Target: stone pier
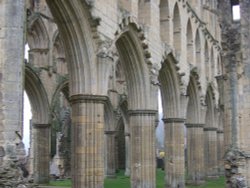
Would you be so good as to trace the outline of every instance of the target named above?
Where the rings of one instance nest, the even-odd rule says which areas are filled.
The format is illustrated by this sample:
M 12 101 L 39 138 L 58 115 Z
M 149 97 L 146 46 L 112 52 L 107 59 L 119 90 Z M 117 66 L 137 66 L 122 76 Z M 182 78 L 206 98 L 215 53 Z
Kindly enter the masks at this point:
M 25 1 L 23 0 L 18 1 L 14 0 L 10 0 L 6 1 L 0 1 L 0 146 L 5 150 L 6 154 L 11 156 L 15 155 L 14 150 L 16 145 L 16 141 L 19 142 L 17 133 L 22 136 L 22 132 L 23 92 L 23 70 L 24 36 L 25 10 Z
M 156 188 L 156 173 L 155 138 L 155 125 L 156 111 L 152 110 L 133 110 L 129 112 L 130 118 L 131 140 L 131 185 L 132 188 Z
M 72 163 L 71 168 L 74 169 L 72 175 L 72 187 L 75 188 L 85 187 L 88 188 L 103 188 L 104 178 L 104 105 L 107 99 L 107 96 L 87 95 L 80 95 L 73 95 L 70 99 L 72 107 L 72 128 L 71 132 L 72 138 L 72 144 L 71 148 L 72 154 Z
M 209 180 L 210 179 L 218 178 L 218 167 L 217 148 L 217 128 L 213 127 L 205 127 L 204 130 L 204 138 L 205 142 L 204 146 L 205 164 L 205 168 L 206 176 Z
M 130 176 L 131 171 L 130 169 L 131 167 L 130 163 L 131 165 L 130 158 L 130 153 L 131 155 L 130 149 L 131 151 L 130 147 L 131 149 L 130 140 L 130 135 L 129 133 L 125 133 L 125 152 L 126 158 L 125 157 L 126 162 L 125 160 L 126 165 L 125 163 L 126 167 L 125 172 L 125 176 Z
M 185 141 L 184 132 L 184 126 L 185 119 L 181 118 L 165 118 L 167 119 L 163 119 L 163 120 L 165 124 L 165 154 L 166 152 L 165 161 L 165 183 L 166 183 L 165 187 L 170 188 L 181 188 L 185 187 L 185 164 L 184 145 Z
M 49 178 L 50 174 L 49 173 L 50 153 L 50 125 L 48 124 L 33 124 L 32 131 L 34 135 L 34 144 L 33 142 L 34 156 L 34 182 L 37 183 L 42 184 L 49 183 Z
M 190 124 L 186 124 L 187 132 L 187 179 L 188 177 L 187 183 L 190 184 L 198 185 L 204 183 L 205 179 L 205 177 L 204 172 L 205 174 L 204 165 L 204 132 L 203 130 L 204 124 L 192 123 L 193 124 L 189 123 Z
M 116 171 L 115 154 L 115 148 L 116 150 L 115 143 L 115 131 L 105 131 L 106 143 L 106 171 L 105 176 L 108 178 L 115 178 L 116 176 Z

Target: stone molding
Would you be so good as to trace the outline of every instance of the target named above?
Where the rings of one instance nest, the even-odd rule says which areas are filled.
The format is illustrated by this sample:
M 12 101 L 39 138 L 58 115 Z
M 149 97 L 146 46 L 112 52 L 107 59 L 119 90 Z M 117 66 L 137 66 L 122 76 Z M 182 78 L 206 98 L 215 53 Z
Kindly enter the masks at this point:
M 108 99 L 108 97 L 103 95 L 89 95 L 81 94 L 78 94 L 70 96 L 70 102 L 71 104 L 80 103 L 106 103 Z
M 225 132 L 222 130 L 217 130 L 218 135 L 219 134 L 223 134 Z
M 130 116 L 136 116 L 141 115 L 142 116 L 146 116 L 150 115 L 151 116 L 155 116 L 156 115 L 158 111 L 157 110 L 153 110 L 143 109 L 141 110 L 129 110 L 128 113 Z
M 37 128 L 48 128 L 52 125 L 50 124 L 41 124 L 36 123 L 32 124 L 32 127 Z
M 112 135 L 116 133 L 118 131 L 114 131 L 108 130 L 110 131 L 105 131 L 103 132 L 107 135 Z
M 186 124 L 186 128 L 204 128 L 205 124 L 199 123 L 186 123 L 185 126 Z
M 124 133 L 125 137 L 130 137 L 130 133 L 125 133 L 125 135 Z
M 183 123 L 187 120 L 184 118 L 162 118 L 163 122 L 166 123 Z
M 205 126 L 204 131 L 217 131 L 218 129 L 219 128 L 211 127 L 206 127 Z

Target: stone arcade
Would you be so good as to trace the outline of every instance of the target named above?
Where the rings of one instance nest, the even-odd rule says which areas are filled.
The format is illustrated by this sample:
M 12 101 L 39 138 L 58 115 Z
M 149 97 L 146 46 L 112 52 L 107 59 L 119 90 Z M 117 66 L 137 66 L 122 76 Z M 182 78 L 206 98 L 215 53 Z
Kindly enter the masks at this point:
M 31 145 L 27 167 L 29 172 L 29 177 L 34 179 L 35 183 L 45 183 L 49 181 L 49 164 L 51 156 L 55 156 L 58 165 L 65 175 L 72 177 L 72 188 L 103 188 L 104 177 L 115 177 L 115 171 L 118 166 L 123 166 L 130 178 L 132 188 L 156 188 L 156 146 L 155 129 L 158 119 L 158 90 L 162 95 L 163 117 L 165 129 L 165 187 L 176 188 L 184 188 L 186 183 L 201 184 L 207 179 L 225 174 L 228 187 L 250 187 L 250 22 L 250 0 L 244 0 L 132 0 L 0 0 L 0 187 L 21 187 L 28 183 L 20 170 L 23 155 L 20 155 L 23 131 L 23 90 L 27 92 L 32 107 L 31 134 Z M 234 20 L 232 9 L 236 5 L 240 5 L 240 20 Z M 24 47 L 29 45 L 29 60 L 24 59 Z

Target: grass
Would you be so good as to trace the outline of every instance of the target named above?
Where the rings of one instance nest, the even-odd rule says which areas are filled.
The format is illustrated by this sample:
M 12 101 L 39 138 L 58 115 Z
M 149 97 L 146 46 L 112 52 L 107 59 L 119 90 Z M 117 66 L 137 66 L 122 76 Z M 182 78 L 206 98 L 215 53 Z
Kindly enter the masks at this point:
M 60 180 L 54 181 L 50 181 L 49 186 L 56 186 L 67 187 L 71 187 L 71 180 L 67 179 L 68 180 L 62 180 L 58 181 Z
M 120 171 L 117 173 L 117 177 L 114 179 L 105 179 L 104 186 L 106 188 L 115 188 L 119 187 L 120 188 L 129 188 L 130 186 L 130 181 L 129 177 L 124 176 L 124 171 Z M 205 183 L 205 184 L 198 186 L 187 186 L 187 188 L 224 188 L 225 186 L 225 181 L 224 177 L 221 177 L 215 180 L 210 180 Z M 157 171 L 156 184 L 156 188 L 164 188 L 164 171 L 158 169 Z M 60 181 L 51 181 L 49 185 L 52 186 L 70 187 L 71 185 L 71 181 L 69 180 L 64 180 Z

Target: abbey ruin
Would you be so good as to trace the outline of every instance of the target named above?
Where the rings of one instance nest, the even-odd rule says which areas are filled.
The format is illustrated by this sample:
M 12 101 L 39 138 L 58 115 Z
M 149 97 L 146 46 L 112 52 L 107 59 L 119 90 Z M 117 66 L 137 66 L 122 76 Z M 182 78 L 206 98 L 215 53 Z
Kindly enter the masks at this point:
M 104 188 L 104 178 L 114 177 L 119 165 L 125 169 L 125 175 L 130 176 L 131 188 L 156 188 L 156 139 L 155 130 L 160 119 L 158 113 L 158 92 L 161 92 L 165 135 L 164 142 L 165 188 L 183 188 L 188 184 L 200 185 L 208 179 L 225 175 L 227 188 L 250 187 L 250 6 L 250 0 L 0 0 L 0 188 L 18 187 L 25 184 L 25 176 L 31 177 L 35 183 L 41 184 L 49 181 L 51 157 L 58 161 L 58 168 L 63 170 L 63 175 L 72 177 L 72 188 Z M 31 142 L 28 161 L 25 168 L 21 168 L 24 154 L 22 141 L 23 131 L 23 94 L 25 90 L 28 95 L 32 110 L 31 130 L 30 134 Z M 234 19 L 233 10 L 235 6 L 240 6 L 240 17 Z M 29 47 L 28 58 L 24 58 L 25 46 Z M 123 159 L 123 163 L 119 163 L 119 158 Z

